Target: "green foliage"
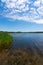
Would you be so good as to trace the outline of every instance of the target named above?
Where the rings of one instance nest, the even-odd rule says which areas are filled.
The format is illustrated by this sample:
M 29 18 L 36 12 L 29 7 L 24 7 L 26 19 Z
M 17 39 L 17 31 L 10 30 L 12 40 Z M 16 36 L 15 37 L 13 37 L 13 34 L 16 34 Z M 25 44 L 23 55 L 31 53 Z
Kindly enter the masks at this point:
M 12 38 L 8 33 L 4 32 L 0 32 L 0 50 L 6 48 L 8 48 L 12 41 Z

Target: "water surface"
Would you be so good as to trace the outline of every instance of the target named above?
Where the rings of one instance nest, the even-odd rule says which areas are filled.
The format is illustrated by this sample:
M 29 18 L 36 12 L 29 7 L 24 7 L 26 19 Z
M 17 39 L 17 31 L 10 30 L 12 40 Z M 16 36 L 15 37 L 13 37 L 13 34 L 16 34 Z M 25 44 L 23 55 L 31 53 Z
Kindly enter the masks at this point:
M 38 53 L 39 51 L 39 53 L 42 52 L 43 54 L 43 33 L 12 33 L 14 34 L 10 34 L 12 35 L 14 40 L 13 41 L 13 46 L 18 47 L 16 48 L 27 49 L 29 50 L 29 49 L 33 51 Z

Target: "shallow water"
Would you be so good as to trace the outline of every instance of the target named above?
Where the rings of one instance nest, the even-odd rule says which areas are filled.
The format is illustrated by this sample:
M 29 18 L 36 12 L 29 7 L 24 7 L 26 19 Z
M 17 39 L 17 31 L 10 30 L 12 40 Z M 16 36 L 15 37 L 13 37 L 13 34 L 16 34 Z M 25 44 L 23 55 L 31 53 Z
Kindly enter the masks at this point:
M 15 45 L 15 47 L 23 49 L 28 49 L 29 51 L 29 49 L 35 52 L 36 53 L 37 52 L 38 53 L 42 52 L 43 54 L 43 33 L 12 33 L 14 34 L 10 34 L 12 35 L 14 40 L 13 41 L 13 48 Z

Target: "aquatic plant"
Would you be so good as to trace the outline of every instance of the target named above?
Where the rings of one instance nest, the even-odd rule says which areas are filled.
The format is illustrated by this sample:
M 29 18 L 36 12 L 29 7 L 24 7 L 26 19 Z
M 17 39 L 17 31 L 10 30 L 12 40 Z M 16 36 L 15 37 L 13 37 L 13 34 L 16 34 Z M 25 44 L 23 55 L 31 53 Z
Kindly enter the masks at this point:
M 28 52 L 24 50 L 16 49 L 14 51 L 10 51 L 7 49 L 3 50 L 0 54 L 0 65 L 43 65 L 43 59 L 37 57 L 36 55 L 32 54 L 32 55 Z

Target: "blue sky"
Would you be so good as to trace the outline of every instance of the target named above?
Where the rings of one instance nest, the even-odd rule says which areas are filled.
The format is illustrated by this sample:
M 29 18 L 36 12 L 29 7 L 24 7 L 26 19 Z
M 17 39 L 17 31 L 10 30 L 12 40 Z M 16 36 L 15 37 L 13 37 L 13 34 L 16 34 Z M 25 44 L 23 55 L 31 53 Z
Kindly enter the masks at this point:
M 0 31 L 27 31 L 25 32 L 30 31 L 43 31 L 43 0 L 0 0 Z

